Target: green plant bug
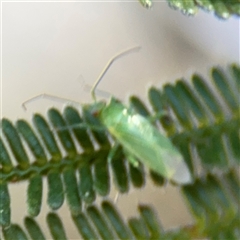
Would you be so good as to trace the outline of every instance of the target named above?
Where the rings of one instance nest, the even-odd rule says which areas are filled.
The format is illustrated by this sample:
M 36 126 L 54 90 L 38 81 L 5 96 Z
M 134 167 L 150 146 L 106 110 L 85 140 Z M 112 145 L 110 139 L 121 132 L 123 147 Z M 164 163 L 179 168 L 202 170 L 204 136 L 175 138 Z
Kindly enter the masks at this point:
M 103 124 L 117 141 L 122 145 L 128 156 L 139 159 L 141 162 L 152 170 L 160 174 L 168 179 L 180 184 L 191 183 L 191 176 L 182 156 L 178 150 L 173 145 L 170 140 L 159 132 L 147 119 L 140 115 L 135 113 L 127 108 L 121 103 L 112 97 L 110 102 L 100 110 L 100 119 Z
M 95 82 L 91 90 L 92 97 L 94 102 L 93 104 L 87 104 L 82 107 L 91 112 L 92 114 L 97 115 L 104 129 L 105 129 L 113 136 L 117 143 L 121 144 L 128 160 L 136 166 L 138 165 L 138 160 L 140 161 L 150 169 L 166 178 L 178 184 L 187 184 L 192 182 L 191 175 L 182 155 L 178 150 L 171 142 L 169 138 L 160 133 L 158 129 L 152 124 L 150 120 L 126 107 L 119 101 L 112 96 L 109 103 L 102 101 L 97 101 L 95 92 L 98 85 L 107 71 L 115 60 L 134 51 L 138 51 L 141 47 L 134 47 L 122 52 L 111 59 Z M 65 101 L 64 99 L 46 94 L 42 94 L 26 101 L 23 105 L 24 109 L 26 103 L 40 97 L 45 97 L 56 100 Z M 86 127 L 86 125 L 82 126 L 78 127 Z
M 129 160 L 134 164 L 137 165 L 136 158 L 140 160 L 141 162 L 152 170 L 168 179 L 180 184 L 186 184 L 191 182 L 191 175 L 182 155 L 174 146 L 169 139 L 160 133 L 152 124 L 149 120 L 124 106 L 120 101 L 112 97 L 108 104 L 102 101 L 98 102 L 96 100 L 95 91 L 97 86 L 111 65 L 116 59 L 133 51 L 141 49 L 139 47 L 135 47 L 121 53 L 114 57 L 107 65 L 96 81 L 91 91 L 94 102 L 94 104 L 85 106 L 86 107 L 91 108 L 92 112 L 98 112 L 101 123 L 104 125 L 111 134 L 123 147 Z

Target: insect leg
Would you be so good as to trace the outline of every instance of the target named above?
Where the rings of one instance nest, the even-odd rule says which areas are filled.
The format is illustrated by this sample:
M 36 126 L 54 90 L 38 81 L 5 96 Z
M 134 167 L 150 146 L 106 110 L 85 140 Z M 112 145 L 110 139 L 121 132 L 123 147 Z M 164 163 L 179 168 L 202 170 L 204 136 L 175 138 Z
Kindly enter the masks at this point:
M 124 149 L 123 150 L 124 154 L 129 162 L 135 167 L 139 167 L 139 161 L 130 153 Z M 120 147 L 121 147 L 119 143 L 117 142 L 115 142 L 108 155 L 108 162 L 110 163 L 112 160 L 114 156 L 117 152 L 119 148 Z
M 110 163 L 114 157 L 114 156 L 117 152 L 121 146 L 120 145 L 118 142 L 115 142 L 108 155 L 108 162 Z M 134 167 L 138 167 L 139 165 L 139 163 L 137 159 L 130 153 L 123 149 L 124 154 L 127 158 L 127 159 Z
M 23 106 L 24 110 L 27 110 L 26 105 L 27 104 L 28 104 L 37 100 L 42 99 L 50 99 L 50 100 L 63 103 L 70 102 L 71 104 L 79 106 L 80 104 L 79 102 L 71 100 L 64 98 L 49 94 L 44 93 L 39 95 L 38 95 L 31 98 L 27 100 L 22 103 L 22 108 Z
M 133 166 L 137 168 L 138 166 L 139 168 L 139 162 L 134 155 L 125 150 L 124 151 L 125 155 L 127 159 Z

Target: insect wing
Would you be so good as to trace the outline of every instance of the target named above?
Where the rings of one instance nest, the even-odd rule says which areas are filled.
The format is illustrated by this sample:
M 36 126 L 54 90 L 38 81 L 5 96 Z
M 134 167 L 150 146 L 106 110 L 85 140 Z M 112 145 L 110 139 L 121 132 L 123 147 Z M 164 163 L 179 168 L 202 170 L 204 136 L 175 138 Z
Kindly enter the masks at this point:
M 111 102 L 107 108 L 104 115 L 102 116 L 104 124 L 110 132 L 123 146 L 127 151 L 135 156 L 151 169 L 169 179 L 181 184 L 185 184 L 191 182 L 191 176 L 182 156 L 178 150 L 173 145 L 169 139 L 161 134 L 159 132 L 149 121 L 140 115 L 133 113 L 128 110 L 119 102 L 114 104 Z

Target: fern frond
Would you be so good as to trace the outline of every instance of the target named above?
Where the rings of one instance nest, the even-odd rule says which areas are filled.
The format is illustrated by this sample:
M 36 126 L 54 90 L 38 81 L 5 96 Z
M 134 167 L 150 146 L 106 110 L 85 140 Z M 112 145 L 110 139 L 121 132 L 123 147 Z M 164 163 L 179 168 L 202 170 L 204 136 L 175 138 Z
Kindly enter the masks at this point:
M 238 171 L 229 171 L 228 173 L 218 176 L 210 174 L 206 176 L 206 178 L 197 179 L 193 185 L 183 186 L 181 190 L 182 190 L 183 196 L 185 196 L 186 201 L 190 207 L 191 211 L 195 217 L 196 221 L 194 229 L 198 236 L 205 236 L 205 238 L 216 239 L 239 239 L 240 235 L 239 227 L 240 221 L 240 213 L 239 206 L 240 200 L 239 195 L 240 183 L 239 178 Z
M 193 184 L 181 187 L 182 194 L 190 208 L 195 220 L 194 224 L 184 226 L 166 231 L 161 225 L 158 217 L 153 209 L 147 205 L 138 205 L 140 216 L 136 217 L 132 217 L 126 221 L 110 201 L 103 201 L 100 209 L 95 205 L 88 206 L 84 211 L 76 215 L 72 215 L 72 219 L 79 233 L 84 240 L 95 239 L 162 239 L 170 240 L 179 239 L 201 239 L 205 238 L 212 239 L 239 239 L 240 235 L 239 227 L 240 221 L 240 216 L 239 205 L 240 201 L 239 194 L 240 185 L 239 176 L 232 170 L 220 177 L 210 174 L 205 178 L 197 178 Z M 37 222 L 32 217 L 26 217 L 24 223 L 26 230 L 18 225 L 13 224 L 8 228 L 2 229 L 5 240 L 20 239 L 46 239 L 43 232 Z M 69 239 L 60 218 L 57 214 L 50 212 L 46 218 L 48 227 L 53 239 Z
M 171 8 L 179 10 L 184 14 L 187 15 L 195 15 L 197 12 L 199 8 L 200 8 L 208 12 L 212 12 L 217 16 L 222 19 L 227 19 L 232 16 L 235 15 L 239 16 L 240 14 L 240 4 L 239 0 L 228 0 L 230 1 L 222 0 L 167 0 L 168 3 Z M 152 5 L 152 1 L 150 0 L 139 0 L 142 5 L 147 8 L 150 8 Z
M 147 205 L 139 205 L 138 208 L 140 216 L 131 218 L 127 221 L 124 219 L 114 205 L 108 201 L 103 201 L 100 209 L 95 205 L 87 207 L 85 211 L 78 215 L 71 217 L 79 233 L 84 240 L 95 239 L 166 239 L 170 240 L 179 239 L 190 239 L 189 233 L 184 229 L 180 229 L 173 231 L 164 231 L 155 213 L 154 209 Z M 45 240 L 46 238 L 38 223 L 32 218 L 26 216 L 24 223 L 26 230 L 22 227 L 16 224 L 12 224 L 9 228 L 3 229 L 3 233 L 5 240 L 20 239 L 30 239 L 34 240 L 38 239 Z M 69 239 L 59 216 L 55 213 L 50 212 L 46 218 L 48 227 L 53 239 L 62 239 L 60 240 Z
M 239 164 L 240 156 L 239 128 L 240 124 L 239 103 L 239 85 L 240 83 L 239 66 L 232 64 L 228 72 L 224 73 L 221 68 L 213 68 L 211 73 L 213 82 L 215 86 L 211 86 L 200 76 L 196 74 L 192 76 L 192 86 L 183 79 L 179 80 L 174 84 L 166 84 L 161 91 L 155 88 L 150 88 L 148 93 L 151 106 L 154 111 L 155 115 L 159 115 L 164 110 L 169 109 L 170 113 L 165 117 L 160 117 L 159 122 L 173 142 L 182 152 L 189 167 L 193 174 L 197 175 L 196 152 L 201 161 L 201 166 L 204 171 L 215 171 L 216 169 L 226 171 Z M 144 116 L 150 116 L 150 111 L 146 107 L 139 99 L 132 97 L 130 103 L 138 112 Z
M 145 173 L 142 165 L 138 168 L 134 167 L 125 160 L 125 156 L 121 148 L 119 148 L 110 165 L 106 159 L 112 146 L 109 133 L 100 129 L 101 125 L 98 118 L 84 109 L 81 115 L 75 108 L 67 106 L 62 114 L 55 108 L 48 110 L 48 120 L 38 114 L 33 115 L 34 128 L 24 120 L 18 120 L 15 126 L 8 119 L 3 119 L 1 123 L 3 134 L 0 144 L 1 149 L 0 158 L 1 169 L 0 174 L 0 224 L 6 226 L 10 224 L 10 196 L 8 190 L 8 183 L 25 180 L 29 180 L 28 191 L 28 213 L 32 216 L 37 216 L 41 210 L 42 198 L 42 178 L 46 175 L 48 186 L 48 204 L 53 211 L 61 207 L 66 197 L 71 213 L 76 216 L 82 211 L 81 202 L 89 204 L 93 203 L 97 195 L 107 196 L 110 190 L 111 169 L 115 185 L 122 194 L 128 192 L 131 182 L 134 187 L 142 187 L 145 182 Z M 239 165 L 240 158 L 239 139 L 239 93 L 235 91 L 240 84 L 240 67 L 234 64 L 229 67 L 229 71 L 225 72 L 219 68 L 212 68 L 212 78 L 215 85 L 210 87 L 203 78 L 198 75 L 193 76 L 191 85 L 182 79 L 173 84 L 166 84 L 161 91 L 153 87 L 149 89 L 149 98 L 154 114 L 136 97 L 130 97 L 130 106 L 144 116 L 152 118 L 157 116 L 158 120 L 155 124 L 160 124 L 162 128 L 183 155 L 194 179 L 211 174 L 227 172 Z M 151 171 L 150 176 L 156 185 L 161 186 L 166 182 L 163 177 Z M 169 114 L 162 116 L 163 110 Z

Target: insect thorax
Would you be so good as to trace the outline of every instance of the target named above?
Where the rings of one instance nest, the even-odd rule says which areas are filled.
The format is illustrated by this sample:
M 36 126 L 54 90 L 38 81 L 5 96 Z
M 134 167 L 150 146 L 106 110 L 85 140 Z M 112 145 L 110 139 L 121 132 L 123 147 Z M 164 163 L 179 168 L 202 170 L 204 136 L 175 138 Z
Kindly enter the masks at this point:
M 113 127 L 118 124 L 122 117 L 125 110 L 127 110 L 127 109 L 121 102 L 114 98 L 111 98 L 110 102 L 105 106 L 101 112 L 101 119 L 104 125 L 109 128 L 109 127 Z

